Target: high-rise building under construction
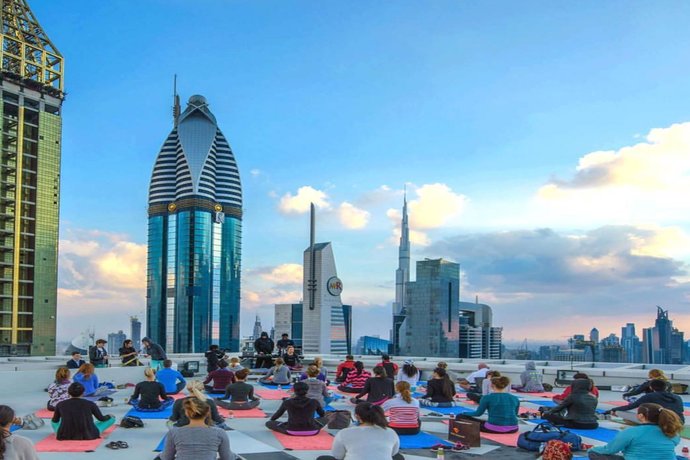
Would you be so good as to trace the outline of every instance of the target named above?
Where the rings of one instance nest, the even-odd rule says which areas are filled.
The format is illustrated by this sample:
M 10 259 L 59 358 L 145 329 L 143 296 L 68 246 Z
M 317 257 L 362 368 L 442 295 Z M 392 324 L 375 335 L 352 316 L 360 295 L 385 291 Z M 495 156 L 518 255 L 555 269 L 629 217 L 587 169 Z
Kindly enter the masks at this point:
M 64 59 L 43 30 L 25 0 L 1 0 L 1 13 L 2 24 L 0 54 L 1 67 L 0 84 L 1 91 L 2 135 L 0 142 L 0 355 L 54 355 L 56 350 L 57 256 L 62 122 L 61 107 L 64 99 L 63 84 Z

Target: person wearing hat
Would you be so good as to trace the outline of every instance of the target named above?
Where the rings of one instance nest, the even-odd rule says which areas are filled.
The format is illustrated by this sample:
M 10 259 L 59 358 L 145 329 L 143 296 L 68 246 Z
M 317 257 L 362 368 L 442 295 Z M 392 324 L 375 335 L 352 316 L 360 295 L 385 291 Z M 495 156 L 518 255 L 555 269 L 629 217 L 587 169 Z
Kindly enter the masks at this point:
M 103 339 L 97 339 L 95 346 L 89 347 L 89 358 L 90 362 L 93 366 L 97 368 L 101 368 L 108 367 L 108 353 L 106 347 L 107 341 Z
M 399 382 L 404 381 L 409 383 L 410 387 L 416 387 L 418 382 L 420 378 L 420 373 L 414 364 L 414 360 L 405 360 L 403 365 L 400 369 L 397 374 L 396 380 Z
M 255 366 L 257 368 L 270 368 L 272 365 L 272 354 L 275 346 L 273 340 L 269 338 L 268 334 L 266 332 L 262 332 L 259 338 L 255 340 L 254 344 L 254 348 L 257 355 Z
M 291 346 L 295 347 L 295 344 L 293 340 L 289 339 L 289 335 L 287 333 L 283 333 L 281 336 L 281 340 L 278 340 L 277 344 L 278 350 L 278 354 L 281 355 L 286 352 L 288 347 Z
M 155 343 L 148 337 L 144 337 L 141 341 L 142 343 L 144 352 L 146 357 L 150 357 L 150 367 L 155 370 L 160 370 L 163 366 L 163 362 L 167 359 L 167 355 L 163 349 L 159 344 Z

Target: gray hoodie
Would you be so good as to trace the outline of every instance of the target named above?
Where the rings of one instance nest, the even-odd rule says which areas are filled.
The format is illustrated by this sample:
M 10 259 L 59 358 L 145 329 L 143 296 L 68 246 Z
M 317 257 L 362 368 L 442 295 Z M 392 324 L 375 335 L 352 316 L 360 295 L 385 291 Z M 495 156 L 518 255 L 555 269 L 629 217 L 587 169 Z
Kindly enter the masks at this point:
M 525 371 L 521 373 L 521 380 L 522 386 L 520 387 L 520 391 L 534 393 L 539 392 L 543 392 L 544 388 L 542 384 L 542 374 L 537 371 L 535 363 L 532 361 L 528 361 L 525 365 Z

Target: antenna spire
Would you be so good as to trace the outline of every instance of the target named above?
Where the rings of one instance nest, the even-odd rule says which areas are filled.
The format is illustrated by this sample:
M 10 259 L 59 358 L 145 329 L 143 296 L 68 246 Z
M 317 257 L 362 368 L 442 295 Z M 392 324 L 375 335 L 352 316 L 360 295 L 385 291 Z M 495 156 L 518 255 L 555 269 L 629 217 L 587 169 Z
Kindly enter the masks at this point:
M 173 106 L 173 112 L 174 124 L 175 128 L 178 124 L 179 118 L 181 112 L 179 95 L 177 93 L 177 76 L 175 73 L 174 77 Z

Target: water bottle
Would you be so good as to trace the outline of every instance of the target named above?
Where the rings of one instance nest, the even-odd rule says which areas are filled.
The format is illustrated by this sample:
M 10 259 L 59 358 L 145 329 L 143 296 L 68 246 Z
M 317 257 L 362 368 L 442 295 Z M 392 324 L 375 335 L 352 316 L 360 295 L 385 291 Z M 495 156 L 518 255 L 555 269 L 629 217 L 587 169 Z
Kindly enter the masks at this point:
M 437 459 L 445 460 L 445 452 L 443 447 L 439 447 L 437 451 Z
M 277 388 L 279 390 L 277 391 L 282 391 L 282 386 L 280 383 Z
M 686 458 L 690 458 L 690 449 L 686 446 L 685 445 L 682 449 L 682 456 Z

